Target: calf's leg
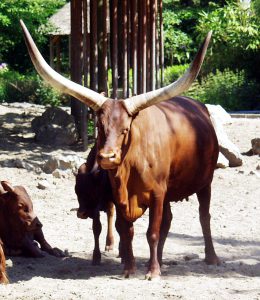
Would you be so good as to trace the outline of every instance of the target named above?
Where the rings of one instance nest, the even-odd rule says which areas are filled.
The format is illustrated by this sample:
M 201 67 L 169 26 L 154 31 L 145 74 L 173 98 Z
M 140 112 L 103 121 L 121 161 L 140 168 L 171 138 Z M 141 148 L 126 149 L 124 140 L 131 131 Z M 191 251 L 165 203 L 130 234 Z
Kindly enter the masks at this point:
M 212 240 L 210 224 L 210 219 L 211 217 L 209 211 L 210 207 L 211 191 L 211 185 L 208 185 L 198 192 L 197 195 L 199 203 L 199 209 L 200 221 L 202 229 L 205 245 L 205 261 L 207 264 L 214 265 L 219 265 L 220 261 L 215 252 Z
M 99 244 L 99 238 L 102 228 L 102 226 L 100 220 L 100 214 L 97 215 L 97 216 L 93 218 L 92 229 L 93 229 L 94 239 L 94 247 L 92 261 L 92 265 L 99 265 L 101 261 L 101 254 Z
M 113 227 L 113 222 L 114 208 L 114 204 L 111 202 L 109 202 L 107 210 L 107 231 L 106 242 L 105 251 L 108 251 L 113 250 L 114 244 Z

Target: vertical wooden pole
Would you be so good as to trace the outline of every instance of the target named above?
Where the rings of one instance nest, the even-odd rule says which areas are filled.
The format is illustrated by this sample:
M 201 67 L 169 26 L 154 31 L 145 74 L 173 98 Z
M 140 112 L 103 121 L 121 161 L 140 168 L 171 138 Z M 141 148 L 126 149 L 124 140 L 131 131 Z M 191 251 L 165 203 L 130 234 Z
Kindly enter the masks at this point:
M 71 80 L 77 83 L 82 84 L 82 30 L 82 0 L 71 0 L 71 39 L 70 48 L 71 76 Z M 77 100 L 71 97 L 71 114 L 74 116 L 77 129 L 80 136 L 81 136 L 81 117 L 82 103 Z
M 151 76 L 152 72 L 151 67 L 151 44 L 152 40 L 151 29 L 152 24 L 151 19 L 152 9 L 151 4 L 152 6 L 152 0 L 146 0 L 147 2 L 146 6 L 147 6 L 146 29 L 146 71 L 145 69 L 146 77 L 146 91 L 150 91 L 151 89 Z
M 127 36 L 128 38 L 128 25 L 127 6 L 127 0 L 122 0 L 122 17 L 123 25 L 122 23 L 123 28 L 122 33 L 122 54 L 123 60 L 122 77 L 123 98 L 127 98 L 128 93 L 127 89 L 128 83 L 127 84 L 128 73 L 127 75 L 128 69 L 128 49 L 127 45 L 128 41 Z
M 132 0 L 131 3 L 131 49 L 132 69 L 132 93 L 133 95 L 137 95 L 137 50 L 138 22 L 137 4 L 137 0 Z
M 97 21 L 98 43 L 97 42 L 98 48 L 98 91 L 101 92 L 105 93 L 107 96 L 107 21 L 106 23 L 107 15 L 107 0 L 98 0 L 98 10 L 97 17 L 98 15 Z
M 159 32 L 159 40 L 160 58 L 160 64 L 159 62 L 160 68 L 160 85 L 163 86 L 164 82 L 164 54 L 163 37 L 163 18 L 162 14 L 163 8 L 163 4 L 162 0 L 159 0 L 159 25 L 160 23 Z
M 155 77 L 157 73 L 156 66 L 156 24 L 157 6 L 156 0 L 151 0 L 151 8 L 152 6 L 151 13 L 151 71 L 151 90 L 154 90 L 155 88 Z
M 88 87 L 89 66 L 89 30 L 88 26 L 89 18 L 89 0 L 83 0 L 83 68 L 84 82 L 84 86 Z M 82 131 L 83 137 L 82 135 L 83 145 L 83 150 L 86 151 L 88 147 L 88 108 L 85 104 L 82 110 Z
M 111 12 L 112 14 L 111 18 L 112 22 L 112 81 L 113 91 L 112 96 L 115 100 L 116 99 L 118 98 L 117 94 L 118 86 L 118 0 L 112 0 L 112 8 Z
M 142 82 L 142 88 L 143 92 L 146 92 L 146 77 L 147 53 L 147 0 L 143 0 L 142 3 L 143 3 L 142 20 L 142 28 L 143 26 L 142 35 L 143 49 L 142 68 L 143 75 Z
M 137 94 L 139 94 L 143 93 L 143 87 L 142 83 L 143 79 L 142 69 L 143 61 L 143 49 L 144 51 L 143 44 L 143 5 L 142 1 L 138 1 L 138 47 L 137 54 L 138 52 L 137 59 Z

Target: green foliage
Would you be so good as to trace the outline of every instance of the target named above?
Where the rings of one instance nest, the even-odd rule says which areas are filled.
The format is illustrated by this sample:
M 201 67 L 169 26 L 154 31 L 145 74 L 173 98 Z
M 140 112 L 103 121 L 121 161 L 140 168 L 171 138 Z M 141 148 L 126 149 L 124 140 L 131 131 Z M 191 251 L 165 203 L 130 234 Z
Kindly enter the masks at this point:
M 194 19 L 196 19 L 196 14 L 194 9 L 187 9 L 187 11 L 180 10 L 176 9 L 172 10 L 165 7 L 163 14 L 164 42 L 164 47 L 165 59 L 166 65 L 171 65 L 175 64 L 186 63 L 190 60 L 190 56 L 193 51 L 194 46 L 192 36 L 190 36 L 188 32 L 191 30 L 190 23 L 194 23 Z
M 48 17 L 54 13 L 60 6 L 65 4 L 66 0 L 0 0 L 0 7 L 0 62 L 2 61 L 7 62 L 12 68 L 23 69 L 28 69 L 28 61 L 24 61 L 24 57 L 26 57 L 26 51 L 19 23 L 19 19 L 23 19 L 35 39 L 36 42 L 41 45 L 46 41 L 46 37 L 41 32 L 41 25 L 46 24 Z
M 48 86 L 42 81 L 38 75 L 34 74 L 29 74 L 23 75 L 16 71 L 5 69 L 0 71 L 0 102 L 26 102 L 45 105 L 58 106 L 67 102 L 67 98 L 57 92 L 52 88 Z
M 253 80 L 249 80 L 246 75 L 244 71 L 239 71 L 235 72 L 227 69 L 222 72 L 217 70 L 215 74 L 211 73 L 203 79 L 200 83 L 197 81 L 186 94 L 191 97 L 201 101 L 201 102 L 215 104 L 219 104 L 223 107 L 228 110 L 251 110 L 260 108 L 260 84 Z
M 207 12 L 203 10 L 200 14 L 196 28 L 200 41 L 209 30 L 213 30 L 211 55 L 207 61 L 207 64 L 209 71 L 217 68 L 222 70 L 227 67 L 233 69 L 237 68 L 241 69 L 245 68 L 250 69 L 249 65 L 250 65 L 249 61 L 254 59 L 255 55 L 259 56 L 260 44 L 260 28 L 259 20 L 253 10 L 252 7 L 240 4 L 234 0 L 223 7 L 219 7 L 216 5 L 211 3 L 211 10 Z
M 185 65 L 175 65 L 167 67 L 164 70 L 164 85 L 166 85 L 170 84 L 175 81 L 181 76 L 183 75 L 186 70 L 190 66 L 187 64 L 183 64 Z

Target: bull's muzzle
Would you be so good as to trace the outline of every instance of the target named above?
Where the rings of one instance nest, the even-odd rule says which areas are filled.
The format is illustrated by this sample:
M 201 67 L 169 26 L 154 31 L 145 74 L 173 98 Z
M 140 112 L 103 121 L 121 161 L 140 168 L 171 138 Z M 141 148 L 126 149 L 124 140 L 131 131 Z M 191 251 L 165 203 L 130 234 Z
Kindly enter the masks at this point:
M 113 150 L 106 152 L 101 150 L 98 155 L 98 162 L 103 169 L 112 169 L 117 168 L 121 161 L 121 151 L 113 151 Z

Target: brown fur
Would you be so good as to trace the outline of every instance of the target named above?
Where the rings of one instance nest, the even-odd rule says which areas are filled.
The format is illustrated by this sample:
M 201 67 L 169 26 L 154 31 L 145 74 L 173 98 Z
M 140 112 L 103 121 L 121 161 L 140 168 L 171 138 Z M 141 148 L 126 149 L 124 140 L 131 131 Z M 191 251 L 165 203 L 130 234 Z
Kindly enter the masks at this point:
M 98 112 L 97 160 L 100 166 L 108 171 L 117 210 L 117 220 L 116 225 L 119 231 L 125 254 L 125 276 L 128 277 L 135 269 L 134 257 L 132 252 L 133 222 L 138 218 L 140 218 L 148 207 L 150 218 L 147 237 L 150 248 L 150 259 L 148 269 L 147 278 L 152 278 L 159 275 L 164 243 L 170 227 L 171 215 L 169 201 L 179 201 L 197 192 L 200 208 L 200 219 L 205 241 L 206 263 L 218 265 L 219 261 L 215 253 L 211 238 L 209 206 L 210 200 L 210 188 L 214 170 L 216 165 L 219 149 L 215 132 L 210 120 L 208 112 L 204 105 L 194 100 L 184 97 L 177 97 L 168 101 L 147 108 L 132 117 L 127 114 L 122 102 L 111 100 L 106 101 Z
M 93 253 L 92 262 L 93 265 L 99 265 L 101 261 L 101 254 L 99 246 L 99 237 L 101 233 L 102 227 L 100 220 L 100 211 L 105 211 L 107 214 L 107 228 L 106 245 L 105 250 L 108 251 L 113 249 L 114 239 L 112 227 L 113 223 L 114 207 L 112 200 L 113 199 L 111 187 L 108 176 L 107 171 L 101 169 L 96 163 L 96 145 L 91 150 L 87 159 L 87 162 L 81 165 L 76 176 L 76 181 L 75 190 L 79 204 L 79 208 L 77 212 L 77 216 L 82 219 L 86 219 L 89 217 L 93 219 L 92 227 L 94 236 L 95 245 Z
M 45 239 L 42 230 L 42 225 L 33 210 L 33 204 L 25 188 L 21 186 L 12 186 L 9 182 L 3 181 L 1 183 L 0 200 L 0 237 L 2 240 L 5 254 L 13 256 L 22 255 L 36 257 L 44 257 L 44 251 L 55 256 L 64 256 L 63 252 L 57 248 L 52 248 Z M 39 243 L 41 248 L 39 248 L 38 243 Z

